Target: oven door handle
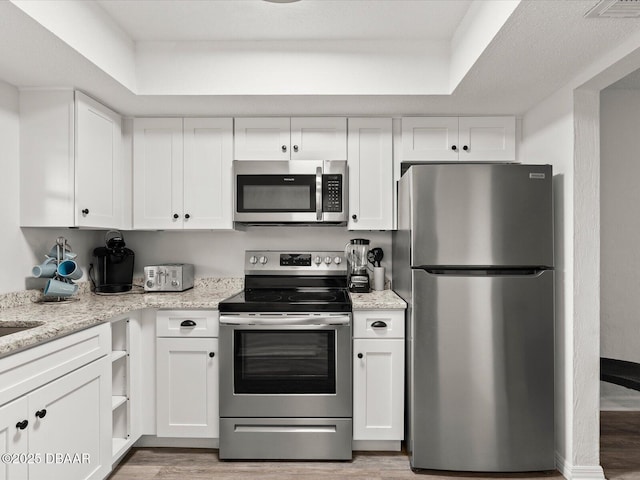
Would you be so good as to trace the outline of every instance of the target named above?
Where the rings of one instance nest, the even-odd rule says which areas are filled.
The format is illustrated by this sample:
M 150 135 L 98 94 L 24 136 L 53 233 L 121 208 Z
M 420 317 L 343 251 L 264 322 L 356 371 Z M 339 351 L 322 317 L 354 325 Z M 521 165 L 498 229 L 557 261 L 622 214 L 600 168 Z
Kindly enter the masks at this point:
M 218 323 L 228 325 L 269 325 L 273 326 L 296 325 L 348 325 L 350 322 L 350 317 L 347 315 L 338 315 L 340 316 L 312 317 L 307 316 L 297 317 L 291 317 L 285 316 L 276 318 L 272 317 L 246 316 L 220 316 Z

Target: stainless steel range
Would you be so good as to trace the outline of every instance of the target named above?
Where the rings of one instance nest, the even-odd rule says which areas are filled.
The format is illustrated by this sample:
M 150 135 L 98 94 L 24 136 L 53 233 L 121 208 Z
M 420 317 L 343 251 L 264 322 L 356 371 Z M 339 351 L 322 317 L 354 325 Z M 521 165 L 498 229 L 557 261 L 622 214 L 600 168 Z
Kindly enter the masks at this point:
M 352 366 L 351 303 L 347 288 L 347 267 L 343 252 L 320 252 L 248 251 L 245 255 L 245 290 L 219 303 L 220 319 L 220 434 L 219 455 L 220 459 L 319 459 L 350 460 L 352 456 Z

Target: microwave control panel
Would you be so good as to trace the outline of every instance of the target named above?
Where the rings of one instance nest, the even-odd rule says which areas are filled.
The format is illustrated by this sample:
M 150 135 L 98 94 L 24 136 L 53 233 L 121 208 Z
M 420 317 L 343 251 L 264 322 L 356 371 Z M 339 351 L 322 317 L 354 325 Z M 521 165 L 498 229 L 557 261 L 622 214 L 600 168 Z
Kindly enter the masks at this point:
M 322 177 L 322 197 L 323 199 L 322 212 L 342 212 L 343 208 L 342 202 L 343 182 L 342 175 L 338 174 L 324 174 Z

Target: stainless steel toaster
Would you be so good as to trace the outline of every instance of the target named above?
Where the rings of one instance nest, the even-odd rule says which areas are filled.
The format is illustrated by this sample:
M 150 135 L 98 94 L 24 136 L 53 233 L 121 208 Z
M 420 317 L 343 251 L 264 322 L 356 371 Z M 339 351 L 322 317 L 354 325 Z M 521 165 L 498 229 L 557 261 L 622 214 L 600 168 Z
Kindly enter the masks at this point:
M 167 263 L 167 264 L 148 266 L 144 266 L 144 290 L 151 292 L 180 292 L 194 287 L 194 265 L 181 263 Z

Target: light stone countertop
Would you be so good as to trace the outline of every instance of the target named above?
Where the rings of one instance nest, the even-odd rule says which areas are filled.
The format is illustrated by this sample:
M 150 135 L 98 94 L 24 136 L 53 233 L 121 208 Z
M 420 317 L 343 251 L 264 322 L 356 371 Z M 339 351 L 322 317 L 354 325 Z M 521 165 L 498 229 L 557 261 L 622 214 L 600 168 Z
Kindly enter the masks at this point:
M 25 304 L 9 308 L 0 309 L 0 326 L 28 326 L 34 324 L 39 326 L 16 333 L 0 337 L 0 357 L 4 356 L 53 339 L 103 323 L 119 315 L 138 310 L 150 308 L 155 309 L 217 309 L 220 301 L 240 291 L 243 287 L 243 280 L 234 278 L 199 280 L 193 289 L 178 293 L 135 293 L 116 295 L 100 295 L 86 293 L 64 302 L 35 303 L 30 300 Z
M 123 314 L 142 309 L 217 309 L 220 301 L 240 291 L 243 287 L 243 278 L 224 278 L 222 279 L 202 279 L 197 281 L 193 289 L 177 293 L 133 293 L 118 295 L 98 295 L 87 292 L 64 302 L 37 303 L 32 300 L 37 297 L 31 291 L 21 294 L 9 294 L 5 302 L 6 308 L 0 308 L 0 327 L 5 326 L 14 327 L 36 325 L 32 328 L 0 338 L 0 357 L 103 323 Z M 362 294 L 350 293 L 354 310 L 381 309 L 406 309 L 406 303 L 391 290 L 385 290 Z
M 372 291 L 369 293 L 350 293 L 353 307 L 353 310 L 384 309 L 389 310 L 406 309 L 407 305 L 393 290 L 386 289 L 381 291 Z

